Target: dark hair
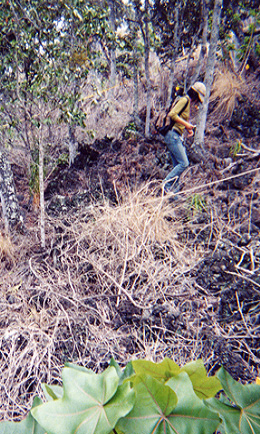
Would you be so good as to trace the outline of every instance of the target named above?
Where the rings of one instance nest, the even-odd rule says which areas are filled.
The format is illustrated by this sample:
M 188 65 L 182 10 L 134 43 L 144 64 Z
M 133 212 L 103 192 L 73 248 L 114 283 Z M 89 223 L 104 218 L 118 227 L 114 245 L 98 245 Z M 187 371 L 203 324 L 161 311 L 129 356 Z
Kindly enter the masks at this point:
M 194 89 L 190 88 L 187 93 L 189 97 L 190 97 L 192 101 L 196 102 L 200 102 L 200 100 L 198 94 Z

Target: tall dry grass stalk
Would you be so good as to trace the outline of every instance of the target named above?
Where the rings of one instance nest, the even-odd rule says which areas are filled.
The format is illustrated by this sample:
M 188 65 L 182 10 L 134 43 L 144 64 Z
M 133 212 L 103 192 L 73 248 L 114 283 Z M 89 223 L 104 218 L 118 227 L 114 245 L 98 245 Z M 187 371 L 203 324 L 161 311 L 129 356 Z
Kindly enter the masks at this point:
M 230 120 L 237 103 L 247 92 L 247 86 L 244 80 L 239 76 L 226 68 L 217 70 L 215 77 L 210 97 L 210 102 L 214 102 L 214 113 L 218 115 L 220 120 L 226 119 Z

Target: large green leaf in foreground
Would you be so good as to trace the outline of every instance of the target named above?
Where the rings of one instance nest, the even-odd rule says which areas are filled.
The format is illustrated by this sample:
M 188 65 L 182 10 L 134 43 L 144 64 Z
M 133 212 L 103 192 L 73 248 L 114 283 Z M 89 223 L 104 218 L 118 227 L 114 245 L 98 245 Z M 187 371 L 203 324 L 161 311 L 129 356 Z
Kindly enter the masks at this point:
M 129 383 L 118 387 L 119 378 L 114 367 L 110 367 L 101 374 L 93 374 L 69 367 L 65 367 L 62 374 L 64 393 L 62 398 L 44 404 L 31 411 L 33 415 L 40 425 L 44 427 L 49 434 L 87 434 L 92 434 L 95 432 L 101 434 L 109 434 L 116 424 L 119 418 L 124 416 L 132 409 L 134 402 L 134 391 L 130 389 Z
M 46 432 L 37 422 L 32 416 L 30 412 L 26 419 L 25 419 L 20 422 L 8 422 L 10 421 L 2 422 L 0 424 L 0 433 L 3 434 L 45 434 Z M 35 397 L 33 404 L 33 408 L 41 404 L 41 400 L 37 397 L 36 399 Z
M 208 410 L 203 401 L 195 394 L 191 380 L 186 372 L 182 372 L 177 376 L 171 378 L 166 384 L 174 390 L 177 395 L 178 401 L 177 406 L 169 417 L 169 422 L 176 432 L 183 434 L 208 434 L 214 432 L 217 428 L 220 422 L 218 415 L 213 412 Z
M 119 430 L 125 434 L 131 434 L 135 433 L 142 434 L 207 434 L 215 431 L 220 421 L 216 413 L 210 412 L 196 395 L 193 390 L 192 384 L 187 373 L 183 372 L 170 379 L 166 385 L 150 376 L 143 374 L 134 378 L 133 383 L 136 394 L 136 401 L 133 410 L 124 418 L 119 421 L 117 426 Z
M 219 380 L 215 377 L 208 377 L 203 361 L 201 359 L 188 363 L 181 368 L 172 360 L 166 357 L 162 362 L 156 363 L 144 360 L 138 360 L 132 361 L 132 363 L 134 370 L 138 375 L 147 374 L 160 381 L 166 382 L 168 380 L 172 377 L 182 372 L 186 372 L 189 376 L 193 386 L 194 391 L 200 399 L 204 399 L 214 397 L 217 392 L 221 390 L 221 385 Z
M 260 434 L 260 386 L 256 384 L 243 385 L 233 379 L 224 368 L 221 367 L 217 375 L 226 394 L 231 401 L 230 405 L 222 402 L 214 398 L 207 400 L 206 404 L 209 408 L 218 412 L 223 421 L 223 425 L 226 433 L 229 434 Z
M 193 386 L 194 391 L 200 399 L 205 399 L 213 397 L 221 390 L 221 384 L 219 380 L 215 376 L 209 377 L 208 376 L 202 359 L 198 359 L 198 360 L 188 363 L 181 368 L 181 372 L 185 372 L 188 374 Z
M 143 360 L 136 360 L 132 361 L 132 365 L 134 370 L 137 375 L 149 375 L 155 379 L 162 381 L 166 381 L 174 375 L 180 374 L 180 367 L 172 360 L 166 357 L 161 363 L 155 363 L 151 361 Z
M 141 375 L 135 377 L 133 381 L 136 394 L 136 401 L 133 410 L 124 418 L 120 420 L 116 428 L 119 428 L 120 431 L 126 434 L 131 434 L 135 433 L 142 434 L 149 434 L 153 432 L 160 432 L 162 424 L 166 428 L 167 421 L 166 417 L 175 407 L 177 403 L 177 398 L 175 393 L 167 386 L 147 375 Z

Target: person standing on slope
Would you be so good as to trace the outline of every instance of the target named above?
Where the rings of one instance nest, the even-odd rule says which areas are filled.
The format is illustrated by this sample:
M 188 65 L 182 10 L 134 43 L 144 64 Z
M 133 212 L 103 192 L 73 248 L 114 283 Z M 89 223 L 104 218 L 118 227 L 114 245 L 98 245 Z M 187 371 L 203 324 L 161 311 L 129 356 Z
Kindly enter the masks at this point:
M 165 135 L 164 140 L 170 153 L 173 164 L 173 168 L 163 181 L 163 188 L 166 193 L 170 192 L 175 193 L 179 191 L 179 180 L 180 176 L 189 165 L 185 147 L 183 143 L 183 134 L 186 128 L 189 137 L 193 136 L 195 125 L 189 123 L 191 104 L 203 103 L 206 92 L 206 86 L 201 82 L 195 82 L 194 84 L 184 96 L 180 98 L 171 110 L 168 115 L 174 123 L 172 129 Z

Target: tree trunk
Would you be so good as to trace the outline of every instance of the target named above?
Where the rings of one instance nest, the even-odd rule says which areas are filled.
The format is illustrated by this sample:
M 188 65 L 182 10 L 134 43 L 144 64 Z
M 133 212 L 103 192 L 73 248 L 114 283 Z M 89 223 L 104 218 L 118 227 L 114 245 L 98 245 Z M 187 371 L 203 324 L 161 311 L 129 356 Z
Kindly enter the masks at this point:
M 219 30 L 220 20 L 222 5 L 222 0 L 215 0 L 214 7 L 212 24 L 212 28 L 210 40 L 210 44 L 206 68 L 204 83 L 206 87 L 206 94 L 201 108 L 199 112 L 197 127 L 195 135 L 194 143 L 192 147 L 195 154 L 197 153 L 198 161 L 202 161 L 206 162 L 208 158 L 208 152 L 206 152 L 203 146 L 204 144 L 204 137 L 207 114 L 209 101 L 210 92 L 213 80 L 214 75 L 214 71 L 219 34 Z
M 193 75 L 190 82 L 190 85 L 193 85 L 197 80 L 200 74 L 205 56 L 206 56 L 207 48 L 207 42 L 208 24 L 209 4 L 209 0 L 202 0 L 202 6 L 203 26 L 202 36 L 201 47 L 199 57 L 194 74 Z
M 77 153 L 77 143 L 75 133 L 76 128 L 74 124 L 70 124 L 72 125 L 69 125 L 69 168 L 73 164 Z
M 116 82 L 116 56 L 115 43 L 113 40 L 112 46 L 110 50 L 110 84 L 109 97 L 113 99 L 114 93 L 114 89 Z M 115 4 L 113 0 L 109 0 L 108 5 L 109 3 L 110 17 L 110 24 L 113 35 L 114 38 L 115 36 L 115 28 L 116 30 L 115 23 Z
M 133 81 L 134 85 L 133 106 L 133 116 L 134 122 L 137 127 L 138 130 L 141 125 L 141 123 L 139 115 L 139 65 L 140 55 L 138 49 L 138 34 L 139 28 L 137 22 L 138 24 L 138 21 L 141 27 L 141 23 L 139 19 L 139 12 L 136 7 L 135 9 L 134 7 L 135 16 L 135 20 L 133 23 L 129 23 L 131 27 L 133 44 Z
M 150 76 L 149 63 L 150 47 L 149 26 L 149 1 L 145 0 L 145 29 L 144 33 L 145 39 L 144 37 L 145 47 L 145 63 L 146 85 L 147 86 L 146 93 L 146 111 L 145 132 L 145 136 L 148 137 L 150 136 L 150 129 L 151 107 L 151 83 Z
M 68 128 L 69 138 L 69 168 L 74 162 L 75 158 L 77 154 L 78 144 L 76 138 L 76 125 L 72 118 Z M 77 111 L 78 105 L 79 103 L 77 98 L 79 86 L 78 79 L 76 78 L 73 84 L 73 89 L 74 107 Z
M 139 100 L 138 81 L 138 55 L 136 46 L 134 46 L 134 54 L 133 52 L 134 59 L 133 72 L 134 92 L 133 112 L 133 116 L 136 127 L 137 126 L 140 124 L 139 113 L 138 109 L 139 105 Z
M 175 6 L 174 15 L 174 32 L 173 36 L 174 46 L 172 58 L 170 66 L 170 72 L 169 83 L 168 94 L 167 98 L 166 107 L 170 107 L 172 100 L 173 87 L 175 71 L 175 62 L 177 57 L 180 44 L 180 15 L 182 4 L 181 0 L 180 2 L 179 0 Z
M 41 241 L 41 245 L 44 249 L 46 244 L 45 239 L 45 211 L 44 190 L 44 151 L 42 133 L 42 125 L 41 123 L 39 134 L 39 178 L 40 200 L 40 221 Z
M 2 212 L 6 231 L 8 231 L 17 227 L 21 230 L 23 227 L 23 220 L 17 198 L 16 196 L 12 170 L 10 165 L 3 151 L 0 151 L 0 195 L 2 208 Z

